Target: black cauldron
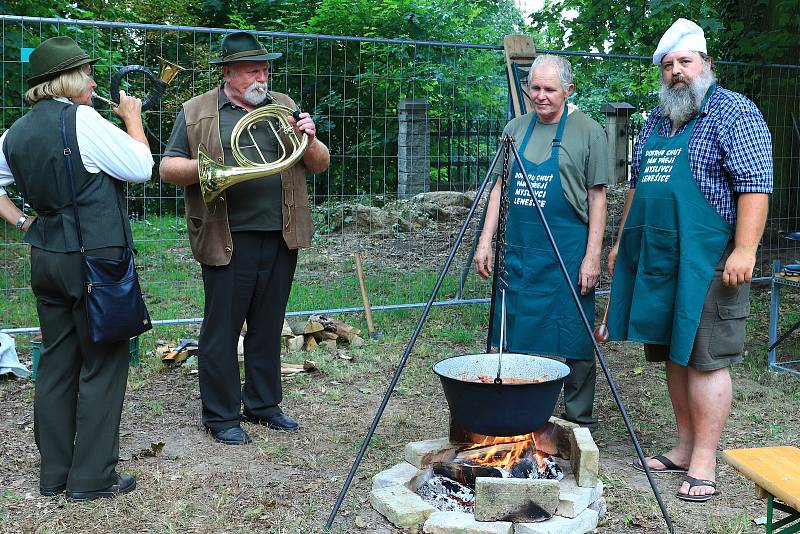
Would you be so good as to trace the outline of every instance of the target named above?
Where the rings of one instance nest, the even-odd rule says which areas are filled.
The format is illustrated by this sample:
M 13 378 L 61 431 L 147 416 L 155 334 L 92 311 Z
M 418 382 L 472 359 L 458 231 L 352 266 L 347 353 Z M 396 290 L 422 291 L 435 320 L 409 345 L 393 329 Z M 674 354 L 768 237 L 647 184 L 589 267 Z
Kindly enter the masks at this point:
M 440 378 L 453 420 L 463 428 L 474 433 L 492 436 L 512 436 L 530 433 L 544 425 L 552 414 L 565 377 L 569 374 L 569 366 L 550 358 L 512 353 L 503 353 L 500 367 L 502 383 L 493 383 L 497 375 L 499 354 L 485 353 L 450 357 L 435 364 L 432 369 Z

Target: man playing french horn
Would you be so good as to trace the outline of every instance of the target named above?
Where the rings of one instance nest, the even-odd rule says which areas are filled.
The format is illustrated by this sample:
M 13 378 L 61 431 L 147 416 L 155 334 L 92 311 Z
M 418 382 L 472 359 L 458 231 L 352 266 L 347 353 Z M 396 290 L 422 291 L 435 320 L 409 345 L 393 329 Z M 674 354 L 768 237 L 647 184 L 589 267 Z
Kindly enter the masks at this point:
M 328 148 L 316 138 L 316 127 L 308 112 L 286 118 L 297 136 L 308 135 L 308 146 L 301 159 L 279 173 L 234 183 L 207 207 L 199 184 L 198 153 L 199 146 L 218 164 L 237 165 L 231 148 L 231 134 L 238 120 L 261 105 L 280 104 L 294 110 L 298 107 L 288 95 L 267 91 L 269 61 L 279 58 L 281 53 L 268 53 L 249 32 L 234 32 L 223 38 L 221 56 L 209 63 L 222 65 L 224 84 L 186 102 L 178 115 L 160 166 L 161 180 L 183 186 L 191 251 L 201 265 L 205 295 L 204 318 L 199 337 L 198 362 L 203 424 L 217 442 L 235 445 L 251 442 L 247 433 L 239 424 L 243 420 L 290 432 L 298 429 L 298 423 L 281 411 L 280 334 L 297 260 L 297 250 L 311 244 L 312 228 L 305 172 L 318 173 L 327 170 L 330 158 Z M 268 163 L 278 157 L 282 149 L 270 126 L 260 122 L 247 129 L 257 147 L 248 146 L 240 149 L 249 160 L 260 161 L 262 153 Z M 241 388 L 237 355 L 238 338 L 245 319 L 249 327 L 244 341 L 245 381 Z

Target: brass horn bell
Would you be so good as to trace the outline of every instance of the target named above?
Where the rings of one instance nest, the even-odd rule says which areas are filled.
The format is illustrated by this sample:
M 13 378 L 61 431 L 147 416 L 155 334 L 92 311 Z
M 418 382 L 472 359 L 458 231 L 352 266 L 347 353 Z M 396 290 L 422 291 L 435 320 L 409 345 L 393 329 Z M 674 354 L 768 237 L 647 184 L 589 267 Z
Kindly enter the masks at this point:
M 304 154 L 309 142 L 309 136 L 304 133 L 298 137 L 292 125 L 288 122 L 287 117 L 294 114 L 296 121 L 299 116 L 294 110 L 279 104 L 271 104 L 254 109 L 243 116 L 233 128 L 231 136 L 231 149 L 233 157 L 240 166 L 226 166 L 215 161 L 208 153 L 204 145 L 200 144 L 198 148 L 198 161 L 199 183 L 204 202 L 209 209 L 224 190 L 235 184 L 280 173 L 294 165 Z M 259 122 L 266 122 L 277 139 L 278 145 L 278 156 L 276 160 L 268 162 L 253 138 L 252 129 Z M 241 148 L 254 148 L 263 162 L 257 163 L 244 156 Z M 252 144 L 240 146 L 240 138 L 246 131 Z

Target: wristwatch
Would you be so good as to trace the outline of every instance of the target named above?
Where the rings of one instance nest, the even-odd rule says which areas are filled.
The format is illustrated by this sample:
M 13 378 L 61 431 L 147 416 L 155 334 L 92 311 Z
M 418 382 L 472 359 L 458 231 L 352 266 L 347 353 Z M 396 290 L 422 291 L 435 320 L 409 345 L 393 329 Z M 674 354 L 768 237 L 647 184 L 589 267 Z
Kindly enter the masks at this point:
M 28 218 L 27 216 L 23 214 L 20 217 L 16 223 L 16 228 L 21 231 Z

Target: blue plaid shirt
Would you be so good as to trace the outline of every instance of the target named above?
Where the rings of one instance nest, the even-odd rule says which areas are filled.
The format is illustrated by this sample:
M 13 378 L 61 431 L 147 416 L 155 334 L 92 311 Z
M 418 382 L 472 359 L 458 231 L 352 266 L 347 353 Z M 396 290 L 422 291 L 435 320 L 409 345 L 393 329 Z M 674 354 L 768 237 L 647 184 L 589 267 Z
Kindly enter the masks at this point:
M 689 156 L 691 171 L 706 199 L 729 224 L 736 226 L 736 197 L 738 193 L 771 193 L 773 188 L 773 165 L 771 136 L 763 116 L 752 101 L 738 93 L 718 87 L 702 109 L 689 142 Z M 646 141 L 653 131 L 661 115 L 660 107 L 656 107 L 650 115 L 639 135 L 634 147 L 630 187 L 635 188 L 638 179 L 643 148 Z M 659 134 L 669 137 L 672 125 L 670 119 L 664 119 Z M 677 133 L 683 132 L 687 125 L 683 125 Z

